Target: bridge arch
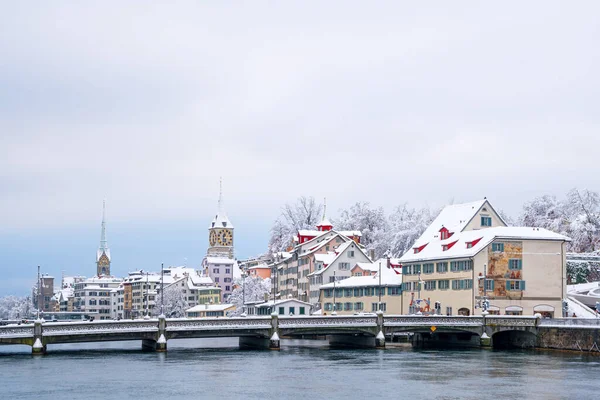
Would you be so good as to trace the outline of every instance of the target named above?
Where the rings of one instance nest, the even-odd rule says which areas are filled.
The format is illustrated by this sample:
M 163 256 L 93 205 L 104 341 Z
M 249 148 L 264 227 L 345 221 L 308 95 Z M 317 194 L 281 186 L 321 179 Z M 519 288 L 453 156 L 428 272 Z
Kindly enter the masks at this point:
M 513 329 L 507 329 L 505 330 L 498 331 L 492 335 L 492 346 L 496 349 L 505 349 L 516 348 L 520 349 L 536 347 L 537 335 L 529 330 L 525 330 L 521 329 L 517 330 Z

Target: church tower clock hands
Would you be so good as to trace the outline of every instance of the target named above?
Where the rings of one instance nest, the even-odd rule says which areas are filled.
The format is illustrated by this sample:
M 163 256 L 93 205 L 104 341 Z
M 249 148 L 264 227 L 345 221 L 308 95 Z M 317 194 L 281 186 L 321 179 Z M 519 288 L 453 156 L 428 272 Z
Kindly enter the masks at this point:
M 209 230 L 209 246 L 207 254 L 211 256 L 218 256 L 233 259 L 234 255 L 233 247 L 234 243 L 234 229 L 233 225 L 225 213 L 223 205 L 222 186 L 222 179 L 220 182 L 220 191 L 218 205 L 218 211 L 211 223 Z

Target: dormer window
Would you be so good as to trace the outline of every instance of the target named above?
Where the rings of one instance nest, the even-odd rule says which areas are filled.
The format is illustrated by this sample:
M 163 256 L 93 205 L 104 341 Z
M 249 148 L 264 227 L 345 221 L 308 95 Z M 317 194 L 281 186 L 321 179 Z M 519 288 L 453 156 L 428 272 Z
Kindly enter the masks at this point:
M 454 241 L 454 242 L 442 245 L 442 250 L 445 251 L 446 251 L 453 247 L 457 242 L 458 241 Z
M 490 216 L 481 216 L 481 226 L 484 227 L 491 227 L 492 225 L 492 220 Z
M 222 225 L 223 223 L 223 227 L 227 227 L 227 222 L 223 222 Z
M 418 254 L 419 253 L 426 247 L 428 243 L 424 244 L 424 245 L 413 248 L 414 252 L 414 254 Z
M 468 249 L 473 247 L 483 238 L 478 238 L 478 239 L 468 242 L 466 242 L 466 248 Z

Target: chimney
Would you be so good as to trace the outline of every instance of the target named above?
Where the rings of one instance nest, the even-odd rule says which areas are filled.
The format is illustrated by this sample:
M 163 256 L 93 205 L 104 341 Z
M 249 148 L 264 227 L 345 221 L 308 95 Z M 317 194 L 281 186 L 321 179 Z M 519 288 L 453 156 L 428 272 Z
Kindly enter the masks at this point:
M 375 253 L 374 249 L 370 249 L 369 252 L 369 258 L 372 260 L 370 261 L 375 261 Z

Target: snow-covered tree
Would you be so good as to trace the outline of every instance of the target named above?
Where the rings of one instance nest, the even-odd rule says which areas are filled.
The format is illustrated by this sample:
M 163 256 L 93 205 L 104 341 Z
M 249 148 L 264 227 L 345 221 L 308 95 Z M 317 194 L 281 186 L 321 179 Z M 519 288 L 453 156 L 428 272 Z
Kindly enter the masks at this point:
M 409 251 L 415 242 L 432 222 L 439 213 L 439 210 L 433 211 L 430 208 L 412 209 L 405 204 L 397 207 L 390 216 L 390 236 L 389 247 L 394 257 L 398 257 Z
M 368 202 L 357 202 L 348 209 L 342 210 L 339 217 L 333 220 L 333 224 L 336 230 L 360 230 L 362 234 L 361 243 L 369 250 L 374 250 L 376 259 L 380 257 L 389 249 L 389 225 L 388 220 L 382 207 L 376 208 L 372 208 Z
M 0 319 L 11 319 L 11 320 L 24 318 L 28 318 L 32 308 L 30 303 L 31 299 L 27 297 L 5 296 L 5 297 L 0 298 Z
M 538 197 L 524 205 L 519 221 L 521 225 L 526 226 L 542 227 L 570 237 L 573 241 L 568 244 L 568 250 L 575 252 L 592 252 L 600 249 L 600 195 L 596 192 L 574 189 L 569 192 L 564 200 L 560 201 L 553 196 L 544 196 Z
M 176 285 L 165 287 L 164 296 L 163 312 L 167 318 L 180 318 L 185 317 L 185 310 L 190 308 L 182 289 Z M 160 315 L 161 311 L 161 297 L 159 293 L 156 297 L 155 306 L 153 310 L 153 315 Z
M 322 213 L 322 205 L 316 202 L 313 197 L 306 197 L 302 196 L 293 204 L 286 204 L 282 209 L 281 214 L 275 222 L 271 230 L 271 236 L 269 242 L 269 252 L 273 252 L 284 251 L 289 246 L 298 230 L 303 229 L 313 229 L 320 222 Z
M 243 301 L 249 302 L 265 300 L 271 289 L 271 282 L 270 278 L 264 279 L 258 277 L 246 277 L 245 279 L 239 278 L 234 281 L 235 288 L 229 297 L 228 302 L 235 305 L 236 309 L 233 315 L 238 316 L 242 314 L 243 310 Z

